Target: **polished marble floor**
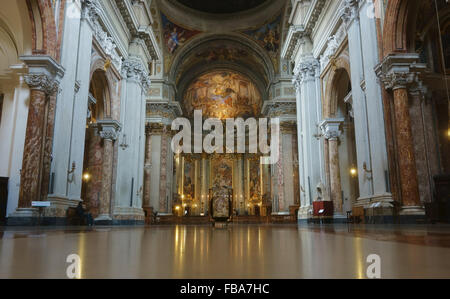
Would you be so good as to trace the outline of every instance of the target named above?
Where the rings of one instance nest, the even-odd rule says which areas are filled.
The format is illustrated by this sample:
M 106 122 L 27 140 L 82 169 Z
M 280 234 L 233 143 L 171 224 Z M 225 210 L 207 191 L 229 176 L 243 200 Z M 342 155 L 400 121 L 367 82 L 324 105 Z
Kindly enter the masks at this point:
M 0 228 L 0 278 L 66 278 L 67 256 L 77 254 L 81 259 L 81 278 L 263 278 L 366 278 L 368 255 L 377 254 L 381 259 L 381 278 L 450 278 L 450 226 L 343 226 L 243 225 L 219 229 L 206 226 L 115 227 L 75 228 Z

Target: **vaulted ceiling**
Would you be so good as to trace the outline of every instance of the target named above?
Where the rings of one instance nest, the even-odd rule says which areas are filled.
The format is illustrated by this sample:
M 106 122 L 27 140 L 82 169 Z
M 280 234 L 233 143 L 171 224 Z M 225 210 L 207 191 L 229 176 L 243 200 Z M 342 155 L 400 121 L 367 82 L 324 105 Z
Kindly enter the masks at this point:
M 180 3 L 192 9 L 207 13 L 220 14 L 225 14 L 241 12 L 249 10 L 258 7 L 268 0 L 176 0 Z

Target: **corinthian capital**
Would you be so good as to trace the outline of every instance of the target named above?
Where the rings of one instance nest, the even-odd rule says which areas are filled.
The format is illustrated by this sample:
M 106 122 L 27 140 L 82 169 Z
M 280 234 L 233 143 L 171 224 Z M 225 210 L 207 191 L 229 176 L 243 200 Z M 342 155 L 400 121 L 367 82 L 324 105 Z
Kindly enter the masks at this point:
M 142 61 L 140 59 L 134 58 L 130 58 L 123 63 L 122 69 L 122 73 L 124 77 L 128 79 L 136 82 L 142 85 L 145 89 L 149 88 L 151 82 L 150 81 L 148 73 L 145 68 Z
M 323 136 L 328 140 L 338 140 L 341 135 L 341 126 L 344 122 L 344 119 L 340 118 L 336 118 L 338 119 L 327 119 L 325 120 L 319 125 L 322 131 Z
M 48 75 L 47 74 L 43 74 L 31 73 L 33 74 L 28 74 L 24 76 L 24 79 L 26 83 L 29 87 L 31 89 L 43 91 L 46 95 L 51 95 L 55 93 L 58 89 L 59 87 L 59 82 L 55 80 Z
M 118 139 L 119 133 L 122 129 L 122 125 L 117 121 L 108 119 L 104 120 L 99 120 L 95 125 L 96 128 L 100 137 L 103 139 L 107 140 L 114 141 Z
M 401 54 L 393 54 L 389 55 L 376 67 L 375 71 L 387 90 L 394 90 L 402 88 L 407 89 L 413 89 L 421 85 L 420 79 L 420 75 L 425 69 L 425 65 L 417 62 L 419 61 L 419 55 L 415 53 L 403 53 Z
M 311 58 L 309 59 L 304 61 L 298 64 L 295 68 L 294 72 L 296 79 L 301 82 L 299 83 L 306 81 L 315 80 L 315 78 L 319 71 L 319 63 L 317 59 Z
M 343 21 L 346 25 L 347 27 L 354 20 L 359 18 L 359 12 L 358 14 L 359 4 L 360 0 L 344 0 L 343 6 L 341 10 L 341 17 Z
M 59 65 L 54 59 L 48 56 L 38 56 L 31 55 L 29 56 L 21 56 L 20 59 L 25 62 L 28 68 L 29 72 L 28 74 L 24 75 L 24 79 L 27 84 L 31 89 L 38 90 L 45 92 L 47 95 L 51 95 L 57 91 L 59 86 L 59 82 L 64 75 L 64 68 Z

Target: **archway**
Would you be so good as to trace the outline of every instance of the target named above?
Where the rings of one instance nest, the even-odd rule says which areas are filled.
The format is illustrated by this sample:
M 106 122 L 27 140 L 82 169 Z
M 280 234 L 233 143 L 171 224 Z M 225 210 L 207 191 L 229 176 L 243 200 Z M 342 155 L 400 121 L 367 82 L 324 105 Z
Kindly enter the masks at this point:
M 23 151 L 26 131 L 29 101 L 30 93 L 27 86 L 21 79 L 21 75 L 26 72 L 19 57 L 22 55 L 31 55 L 33 49 L 32 44 L 33 26 L 28 13 L 28 9 L 26 1 L 16 1 L 0 0 L 0 5 L 2 9 L 0 12 L 0 141 L 0 177 L 6 178 L 9 182 L 6 186 L 8 190 L 8 198 L 2 198 L 0 210 L 0 219 L 14 212 L 18 204 L 20 181 L 20 174 L 19 169 L 22 169 Z
M 92 214 L 94 218 L 98 216 L 99 212 L 102 189 L 103 153 L 103 141 L 98 132 L 97 121 L 105 119 L 108 103 L 110 103 L 110 94 L 106 75 L 104 70 L 96 70 L 92 75 L 89 92 L 88 109 L 88 113 L 86 121 L 86 130 L 83 173 L 82 198 L 87 208 Z
M 342 119 L 341 135 L 339 141 L 339 158 L 341 185 L 342 190 L 343 210 L 344 213 L 352 211 L 353 204 L 359 197 L 359 191 L 358 174 L 355 132 L 354 118 L 352 104 L 352 88 L 349 75 L 345 69 L 338 69 L 336 75 L 335 80 L 333 83 L 333 96 L 336 98 L 333 101 L 336 105 L 334 118 Z
M 419 56 L 416 62 L 424 64 L 428 71 L 419 75 L 422 86 L 408 86 L 408 111 L 397 109 L 393 106 L 397 101 L 394 94 L 388 91 L 385 95 L 388 100 L 386 107 L 386 120 L 388 124 L 392 123 L 392 131 L 388 135 L 395 136 L 387 142 L 397 149 L 391 157 L 395 162 L 396 175 L 401 187 L 396 193 L 401 194 L 402 203 L 416 196 L 406 196 L 401 193 L 417 193 L 410 186 L 411 179 L 407 179 L 407 175 L 400 175 L 402 170 L 399 164 L 406 165 L 399 148 L 405 147 L 404 141 L 400 145 L 401 134 L 395 132 L 397 126 L 396 119 L 401 115 L 411 120 L 411 135 L 409 148 L 413 149 L 415 157 L 415 168 L 418 184 L 418 195 L 416 200 L 406 204 L 412 206 L 429 202 L 432 200 L 435 189 L 434 183 L 436 178 L 441 175 L 450 173 L 450 155 L 449 118 L 450 112 L 448 86 L 449 88 L 448 71 L 446 53 L 449 48 L 448 42 L 449 14 L 450 10 L 446 1 L 422 1 L 394 0 L 388 2 L 383 37 L 383 49 L 385 57 L 396 54 L 407 53 Z

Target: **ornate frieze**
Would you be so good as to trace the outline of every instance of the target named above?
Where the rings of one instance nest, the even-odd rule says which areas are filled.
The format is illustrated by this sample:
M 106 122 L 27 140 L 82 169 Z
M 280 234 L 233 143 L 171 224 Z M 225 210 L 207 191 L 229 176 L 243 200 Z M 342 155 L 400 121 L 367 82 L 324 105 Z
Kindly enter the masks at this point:
M 176 104 L 172 103 L 160 102 L 147 102 L 146 108 L 147 110 L 147 117 L 154 116 L 163 117 L 169 119 L 174 119 L 181 115 L 181 111 L 180 107 Z
M 344 28 L 344 26 L 340 26 L 335 35 L 331 36 L 328 40 L 327 47 L 320 59 L 321 70 L 323 71 L 327 66 L 332 58 L 334 56 L 344 40 L 347 34 Z
M 346 121 L 342 118 L 338 118 L 336 119 L 327 119 L 323 121 L 319 125 L 322 131 L 324 138 L 328 140 L 338 140 L 342 133 L 341 129 L 341 125 Z
M 121 71 L 123 58 L 118 54 L 117 49 L 116 51 L 117 46 L 114 40 L 103 28 L 100 22 L 100 13 L 102 9 L 100 3 L 96 0 L 83 0 L 82 13 L 82 18 L 88 20 L 92 27 L 95 39 L 97 40 L 101 48 L 104 50 L 105 54 L 109 56 L 115 67 Z
M 170 131 L 166 124 L 159 123 L 148 123 L 146 126 L 146 134 L 147 136 L 154 135 L 160 135 Z
M 296 115 L 296 102 L 294 101 L 278 101 L 276 102 L 266 103 L 263 109 L 263 113 L 267 116 L 272 118 L 277 117 L 279 117 L 289 115 Z
M 142 87 L 146 90 L 150 87 L 151 81 L 150 83 L 150 78 L 147 71 L 144 66 L 141 60 L 136 58 L 130 58 L 123 63 L 122 70 L 122 75 L 126 78 L 130 80 L 134 81 L 142 85 Z

